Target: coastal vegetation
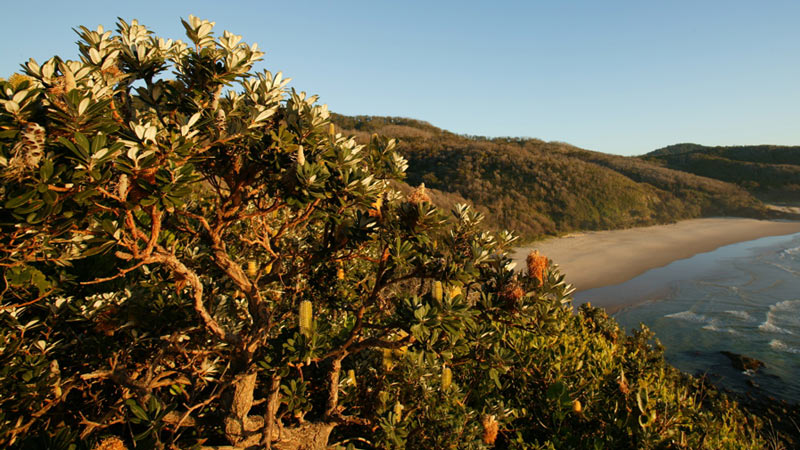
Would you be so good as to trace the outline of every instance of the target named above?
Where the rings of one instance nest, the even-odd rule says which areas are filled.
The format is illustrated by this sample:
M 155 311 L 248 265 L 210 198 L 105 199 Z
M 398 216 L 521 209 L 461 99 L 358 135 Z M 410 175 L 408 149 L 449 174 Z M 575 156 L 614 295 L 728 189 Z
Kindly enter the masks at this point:
M 136 21 L 119 21 L 115 32 L 79 27 L 78 60 L 28 61 L 22 73 L 0 81 L 0 271 L 0 446 L 25 449 L 224 448 L 324 449 L 419 448 L 763 448 L 767 443 L 761 421 L 712 387 L 667 365 L 657 339 L 644 327 L 628 335 L 602 310 L 584 304 L 573 314 L 568 284 L 546 256 L 532 252 L 523 271 L 515 271 L 507 252 L 518 241 L 512 232 L 484 232 L 480 212 L 461 204 L 448 213 L 435 206 L 425 187 L 405 188 L 403 182 L 449 188 L 492 214 L 530 202 L 523 212 L 499 218 L 494 225 L 532 220 L 528 236 L 578 227 L 618 227 L 701 214 L 717 207 L 757 211 L 757 201 L 736 187 L 626 159 L 606 158 L 561 144 L 457 137 L 419 125 L 410 127 L 430 153 L 364 131 L 361 144 L 335 126 L 316 97 L 290 89 L 281 74 L 251 71 L 262 52 L 228 32 L 215 36 L 212 23 L 191 16 L 183 22 L 188 42 L 160 39 Z M 462 156 L 446 150 L 455 142 L 470 144 Z M 621 169 L 647 180 L 666 179 L 660 186 L 621 175 Z M 398 150 L 431 170 L 412 169 Z M 501 188 L 519 185 L 524 188 L 504 195 Z
M 763 217 L 766 212 L 762 203 L 740 186 L 668 168 L 639 159 L 583 150 L 565 143 L 519 138 L 490 138 L 457 135 L 417 120 L 391 117 L 361 116 L 353 117 L 334 115 L 333 121 L 364 144 L 375 133 L 399 139 L 398 150 L 409 162 L 407 180 L 410 185 L 424 184 L 456 198 L 466 200 L 489 217 L 489 226 L 496 229 L 515 229 L 525 240 L 577 230 L 613 229 L 664 223 L 705 216 L 724 215 Z
M 694 144 L 677 144 L 654 151 L 643 156 L 644 160 L 669 168 L 683 171 L 736 184 L 746 189 L 757 197 L 766 201 L 796 203 L 800 200 L 800 147 L 763 145 L 755 146 L 711 147 Z

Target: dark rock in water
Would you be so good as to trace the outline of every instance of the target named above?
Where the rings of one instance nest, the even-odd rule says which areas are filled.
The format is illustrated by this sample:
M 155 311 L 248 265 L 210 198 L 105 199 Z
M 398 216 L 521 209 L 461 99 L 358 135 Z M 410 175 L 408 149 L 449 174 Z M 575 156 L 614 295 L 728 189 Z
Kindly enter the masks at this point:
M 729 358 L 733 367 L 739 370 L 746 371 L 750 371 L 755 372 L 760 368 L 766 366 L 763 362 L 757 359 L 734 353 L 726 351 L 721 351 L 721 353 Z

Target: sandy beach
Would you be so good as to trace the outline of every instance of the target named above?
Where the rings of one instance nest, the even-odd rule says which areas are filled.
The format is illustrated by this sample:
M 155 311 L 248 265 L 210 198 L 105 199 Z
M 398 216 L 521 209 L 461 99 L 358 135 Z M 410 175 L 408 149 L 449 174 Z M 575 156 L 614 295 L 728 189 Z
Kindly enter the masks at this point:
M 688 258 L 699 253 L 709 252 L 723 246 L 764 237 L 800 233 L 800 221 L 775 221 L 740 218 L 705 218 L 689 220 L 671 224 L 621 230 L 586 232 L 536 242 L 516 250 L 513 256 L 519 267 L 524 267 L 526 255 L 535 248 L 559 265 L 562 273 L 566 273 L 566 281 L 571 284 L 579 291 L 618 284 L 631 279 L 651 269 L 663 266 L 680 259 Z

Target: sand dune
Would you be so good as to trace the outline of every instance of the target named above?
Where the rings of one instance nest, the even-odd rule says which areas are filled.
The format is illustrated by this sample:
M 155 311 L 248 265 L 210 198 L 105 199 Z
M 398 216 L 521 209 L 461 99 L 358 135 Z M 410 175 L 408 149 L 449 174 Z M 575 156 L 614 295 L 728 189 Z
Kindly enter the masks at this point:
M 566 281 L 571 284 L 579 291 L 622 283 L 652 269 L 666 265 L 673 261 L 690 257 L 696 254 L 712 251 L 722 246 L 769 236 L 790 234 L 800 232 L 800 221 L 773 221 L 739 218 L 707 218 L 684 221 L 673 224 L 621 230 L 588 232 L 540 241 L 517 249 L 512 257 L 523 268 L 526 255 L 535 248 L 554 261 L 566 275 Z

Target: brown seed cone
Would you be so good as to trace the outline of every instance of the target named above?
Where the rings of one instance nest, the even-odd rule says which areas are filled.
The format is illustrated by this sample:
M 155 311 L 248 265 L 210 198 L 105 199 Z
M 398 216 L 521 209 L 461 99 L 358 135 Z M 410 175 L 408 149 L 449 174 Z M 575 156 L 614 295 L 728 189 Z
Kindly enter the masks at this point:
M 44 154 L 44 148 L 46 139 L 44 127 L 34 122 L 29 122 L 21 132 L 19 140 L 12 150 L 12 156 L 9 160 L 6 168 L 3 173 L 3 177 L 7 179 L 14 179 L 18 181 L 24 178 L 27 173 L 38 166 Z

